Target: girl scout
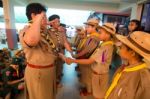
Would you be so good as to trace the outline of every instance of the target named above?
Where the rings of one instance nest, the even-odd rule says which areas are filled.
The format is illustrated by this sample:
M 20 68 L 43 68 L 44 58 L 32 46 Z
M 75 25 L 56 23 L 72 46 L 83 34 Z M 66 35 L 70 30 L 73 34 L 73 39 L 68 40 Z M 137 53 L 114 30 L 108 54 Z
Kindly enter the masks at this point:
M 103 99 L 105 94 L 105 92 L 107 88 L 109 77 L 109 66 L 111 63 L 112 56 L 113 50 L 113 46 L 112 35 L 114 35 L 116 30 L 115 31 L 115 27 L 110 23 L 106 23 L 102 26 L 98 27 L 98 32 L 100 32 L 99 36 L 99 40 L 103 41 L 100 45 L 95 51 L 89 59 L 81 59 L 77 60 L 71 59 L 70 58 L 66 59 L 66 62 L 69 63 L 73 63 L 73 62 L 81 64 L 93 64 L 91 65 L 92 73 L 92 93 L 95 99 Z
M 105 99 L 149 99 L 150 97 L 150 90 L 149 92 L 150 86 L 150 72 L 148 68 L 148 65 L 143 61 L 142 60 L 143 58 L 148 61 L 150 61 L 150 44 L 149 40 L 150 38 L 150 34 L 144 32 L 136 31 L 137 32 L 133 32 L 129 37 L 118 35 L 115 36 L 120 40 L 119 44 L 118 41 L 116 44 L 118 48 L 118 52 L 122 59 L 124 59 L 128 61 L 128 66 L 121 66 L 116 72 L 114 76 L 114 78 L 105 96 Z
M 86 37 L 85 41 L 83 41 L 82 47 L 78 53 L 74 55 L 72 55 L 73 57 L 79 59 L 79 58 L 82 59 L 88 59 L 92 54 L 99 44 L 98 34 L 96 29 L 99 23 L 99 20 L 95 18 L 90 18 L 92 19 L 88 19 L 88 21 L 84 23 L 85 25 L 85 32 L 87 33 L 88 37 Z M 85 96 L 91 94 L 92 89 L 91 86 L 91 67 L 90 69 L 91 65 L 90 64 L 86 64 L 86 66 L 81 66 L 85 69 L 81 69 L 81 77 L 82 75 L 81 80 L 82 82 L 85 86 L 85 88 L 82 88 L 80 94 Z

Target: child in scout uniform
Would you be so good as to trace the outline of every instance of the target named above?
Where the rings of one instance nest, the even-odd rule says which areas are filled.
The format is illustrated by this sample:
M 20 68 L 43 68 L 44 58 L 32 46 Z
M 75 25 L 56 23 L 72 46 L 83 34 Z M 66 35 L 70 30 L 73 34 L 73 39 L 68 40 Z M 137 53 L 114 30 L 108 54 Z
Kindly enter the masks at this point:
M 78 26 L 74 29 L 76 29 L 76 34 L 73 44 L 74 47 L 77 47 L 81 39 L 80 37 L 80 33 L 84 30 L 82 26 Z
M 144 62 L 143 59 L 143 58 L 148 61 L 150 62 L 150 41 L 149 43 L 150 35 L 149 33 L 139 31 L 135 31 L 127 37 L 120 35 L 116 35 L 116 36 L 119 41 L 119 42 L 116 43 L 117 49 L 118 47 L 118 52 L 122 59 L 123 59 L 127 60 L 129 64 L 126 66 L 122 66 L 116 71 L 112 82 L 109 88 L 106 93 L 105 98 L 106 99 L 149 99 L 150 97 L 150 90 L 149 92 L 150 86 L 150 70 L 148 69 L 149 65 Z
M 46 7 L 39 3 L 31 3 L 27 5 L 26 10 L 26 15 L 29 21 L 29 25 L 26 26 L 20 31 L 19 36 L 20 42 L 23 48 L 22 48 L 25 54 L 26 59 L 27 61 L 27 65 L 25 69 L 25 85 L 26 85 L 25 89 L 26 94 L 25 94 L 27 99 L 55 99 L 56 92 L 55 85 L 56 84 L 55 79 L 55 65 L 54 63 L 56 59 L 58 52 L 58 51 L 50 35 L 49 36 L 49 31 L 47 28 L 48 20 L 47 22 L 46 11 Z
M 89 59 L 81 59 L 77 60 L 71 59 L 68 58 L 66 61 L 67 63 L 71 63 L 73 62 L 81 64 L 91 64 L 92 74 L 92 93 L 95 99 L 103 99 L 106 91 L 107 89 L 109 77 L 109 67 L 111 63 L 112 55 L 114 47 L 113 44 L 112 35 L 114 35 L 116 30 L 115 31 L 115 27 L 110 23 L 106 23 L 102 26 L 100 26 L 98 27 L 98 31 L 100 34 L 98 36 L 99 40 L 100 41 L 98 42 L 103 41 L 95 51 Z
M 96 18 L 92 18 L 88 20 L 86 20 L 88 21 L 84 23 L 85 25 L 85 32 L 86 32 L 88 36 L 85 43 L 84 43 L 82 48 L 80 52 L 74 55 L 75 54 L 71 55 L 75 58 L 80 59 L 78 58 L 83 59 L 88 59 L 97 47 L 98 47 L 99 43 L 98 34 L 96 29 L 99 23 L 99 20 L 95 19 Z M 87 95 L 91 94 L 92 89 L 91 88 L 91 72 L 90 65 L 87 65 L 84 67 L 84 71 L 82 71 L 82 78 L 81 78 L 85 85 L 85 88 L 82 89 L 80 93 L 82 95 Z
M 4 86 L 3 90 L 4 89 L 3 93 L 6 95 L 10 93 L 11 93 L 11 97 L 13 99 L 12 97 L 15 97 L 15 95 L 19 94 L 20 91 L 24 89 L 24 83 L 23 85 L 24 78 L 23 74 L 19 67 L 19 59 L 17 58 L 13 58 L 11 63 L 10 66 L 9 66 L 2 71 L 2 78 L 4 83 L 3 88 Z

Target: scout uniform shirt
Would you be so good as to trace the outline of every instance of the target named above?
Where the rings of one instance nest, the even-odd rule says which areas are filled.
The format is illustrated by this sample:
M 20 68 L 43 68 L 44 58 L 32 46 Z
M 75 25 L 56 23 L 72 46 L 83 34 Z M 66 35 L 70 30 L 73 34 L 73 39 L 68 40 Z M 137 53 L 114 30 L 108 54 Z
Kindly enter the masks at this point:
M 83 46 L 85 45 L 87 38 L 88 37 L 85 37 L 81 39 L 80 38 L 79 43 L 77 47 L 77 53 L 81 53 L 79 52 L 81 51 Z
M 91 65 L 92 71 L 92 85 L 93 95 L 95 98 L 102 99 L 104 98 L 106 90 L 107 90 L 109 78 L 109 67 L 111 63 L 113 51 L 114 48 L 113 43 L 112 41 L 105 41 L 107 42 L 103 42 L 103 43 L 99 45 L 101 46 L 97 48 L 91 57 L 91 58 L 95 60 L 95 63 Z
M 77 55 L 77 58 L 86 59 L 90 57 L 94 51 L 98 46 L 99 44 L 99 40 L 97 36 L 97 33 L 93 33 L 89 35 L 86 40 L 85 44 L 83 44 L 83 46 L 81 50 Z
M 49 32 L 52 39 L 53 39 L 54 43 L 55 44 L 58 49 L 59 47 L 60 52 L 64 51 L 64 43 L 66 40 L 65 34 L 61 32 L 60 32 L 57 30 L 53 28 L 48 29 L 51 31 Z
M 91 57 L 93 59 L 96 61 L 92 66 L 92 70 L 97 73 L 100 74 L 104 74 L 109 72 L 109 66 L 111 63 L 113 51 L 114 48 L 113 43 L 112 41 L 105 41 L 107 42 L 103 42 L 100 46 L 101 47 L 97 48 Z
M 121 66 L 116 72 L 114 76 L 114 79 L 113 79 L 112 83 L 106 93 L 105 98 L 106 99 L 150 99 L 150 70 L 148 68 L 147 64 L 143 63 L 140 63 L 136 65 L 124 66 L 126 67 Z

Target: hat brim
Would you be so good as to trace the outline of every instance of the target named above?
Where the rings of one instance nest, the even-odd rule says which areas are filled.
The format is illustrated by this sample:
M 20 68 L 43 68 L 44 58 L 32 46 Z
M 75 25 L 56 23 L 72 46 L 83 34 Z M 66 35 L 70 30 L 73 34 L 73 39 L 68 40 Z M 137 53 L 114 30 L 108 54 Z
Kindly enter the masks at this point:
M 127 37 L 120 35 L 116 35 L 117 39 L 119 40 L 127 46 L 136 52 L 141 56 L 147 60 L 150 61 L 150 54 L 148 54 L 139 49 L 139 48 L 131 43 L 127 38 Z
M 89 25 L 98 26 L 98 24 L 94 23 L 90 23 L 89 21 L 89 23 L 85 22 L 84 24 Z
M 110 33 L 110 34 L 115 35 L 115 32 L 114 32 L 107 28 L 102 26 L 97 27 L 100 28 L 101 28 L 105 30 Z

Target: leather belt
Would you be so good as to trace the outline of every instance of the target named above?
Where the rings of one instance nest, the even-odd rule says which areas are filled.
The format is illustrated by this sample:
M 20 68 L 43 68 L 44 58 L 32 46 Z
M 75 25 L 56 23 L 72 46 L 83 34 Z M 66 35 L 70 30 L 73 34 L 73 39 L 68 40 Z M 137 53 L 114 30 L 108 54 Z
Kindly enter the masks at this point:
M 27 63 L 27 67 L 28 66 L 32 68 L 41 69 L 49 68 L 55 66 L 52 64 L 43 66 L 39 65 L 32 65 L 34 64 Z

